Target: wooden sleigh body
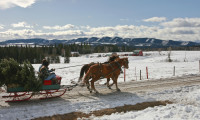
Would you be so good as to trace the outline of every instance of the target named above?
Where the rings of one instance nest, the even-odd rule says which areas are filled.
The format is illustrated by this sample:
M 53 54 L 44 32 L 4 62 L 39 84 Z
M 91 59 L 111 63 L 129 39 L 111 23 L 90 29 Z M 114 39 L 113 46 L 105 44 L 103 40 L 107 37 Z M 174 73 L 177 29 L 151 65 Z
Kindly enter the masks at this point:
M 9 95 L 1 96 L 7 100 L 4 102 L 10 102 L 25 101 L 30 100 L 34 95 L 38 95 L 39 99 L 46 99 L 50 98 L 59 97 L 63 95 L 64 95 L 64 94 L 68 89 L 68 91 L 72 89 L 66 88 L 62 88 L 60 84 L 62 78 L 58 76 L 56 76 L 59 81 L 59 84 L 52 84 L 51 80 L 44 80 L 43 84 L 41 89 L 36 93 L 32 91 L 27 91 L 22 87 L 7 88 L 7 94 Z

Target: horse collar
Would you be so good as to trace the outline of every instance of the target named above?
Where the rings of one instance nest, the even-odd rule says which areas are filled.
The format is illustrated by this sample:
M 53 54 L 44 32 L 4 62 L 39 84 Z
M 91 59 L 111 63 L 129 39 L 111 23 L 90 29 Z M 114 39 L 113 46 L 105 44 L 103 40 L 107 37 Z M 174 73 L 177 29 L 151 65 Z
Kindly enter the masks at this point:
M 121 64 L 120 66 L 119 62 L 117 62 L 118 67 L 121 68 Z
M 108 63 L 111 67 L 113 69 L 115 68 L 111 65 L 113 64 Z

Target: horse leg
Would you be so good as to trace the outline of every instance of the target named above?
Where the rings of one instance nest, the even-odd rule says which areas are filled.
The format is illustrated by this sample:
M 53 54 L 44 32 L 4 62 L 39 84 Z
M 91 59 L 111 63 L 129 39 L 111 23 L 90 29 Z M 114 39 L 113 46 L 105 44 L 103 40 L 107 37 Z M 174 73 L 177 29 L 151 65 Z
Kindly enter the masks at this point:
M 113 87 L 114 81 L 113 83 L 109 85 L 109 82 L 107 82 L 107 86 L 110 90 L 112 85 Z M 109 80 L 111 79 L 109 78 L 108 78 Z M 107 81 L 108 81 L 108 80 L 107 79 Z
M 86 84 L 88 91 L 92 92 L 91 91 L 89 82 L 86 82 Z
M 91 91 L 89 82 L 89 78 L 92 77 L 88 75 L 90 74 L 86 74 L 86 75 L 83 81 L 84 81 L 84 85 L 85 83 L 87 88 L 90 92 Z
M 117 79 L 118 81 L 118 77 L 117 77 L 113 79 L 113 82 L 116 86 L 117 91 L 122 91 L 118 88 Z
M 100 93 L 95 89 L 94 82 L 97 80 L 92 79 L 91 82 L 91 89 L 93 90 L 97 93 Z
M 108 86 L 111 88 L 112 85 L 113 87 L 114 82 Z
M 110 90 L 111 88 L 109 84 L 110 78 L 107 78 L 107 86 Z
M 116 83 L 116 87 L 117 91 L 122 91 L 118 88 L 117 81 Z

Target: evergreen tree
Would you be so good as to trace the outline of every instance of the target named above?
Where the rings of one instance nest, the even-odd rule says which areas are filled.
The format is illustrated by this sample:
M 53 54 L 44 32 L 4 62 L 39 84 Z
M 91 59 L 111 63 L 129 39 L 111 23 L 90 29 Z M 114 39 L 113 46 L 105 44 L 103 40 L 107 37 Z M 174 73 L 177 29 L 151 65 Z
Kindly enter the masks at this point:
M 13 59 L 2 59 L 0 63 L 0 68 L 1 72 L 0 73 L 0 77 L 1 81 L 0 82 L 0 86 L 5 85 L 9 88 L 23 87 L 25 90 L 30 91 L 39 91 L 41 88 L 42 84 L 42 80 L 41 80 L 35 76 L 35 72 L 33 67 L 30 62 L 24 62 L 23 65 L 21 65 Z
M 20 77 L 20 72 L 22 68 L 21 67 L 19 63 L 18 63 L 13 59 L 2 59 L 0 63 L 1 73 L 1 77 L 3 81 L 1 84 L 1 85 L 4 84 L 8 86 L 9 85 L 13 84 L 17 85 L 22 84 L 20 83 L 22 82 L 18 81 Z
M 21 81 L 23 81 L 23 84 L 21 84 L 24 88 L 25 90 L 30 91 L 37 91 L 41 89 L 42 85 L 42 80 L 41 80 L 38 78 L 36 78 L 34 69 L 32 65 L 31 65 L 29 61 L 25 61 L 23 64 L 22 69 L 20 72 L 21 77 Z

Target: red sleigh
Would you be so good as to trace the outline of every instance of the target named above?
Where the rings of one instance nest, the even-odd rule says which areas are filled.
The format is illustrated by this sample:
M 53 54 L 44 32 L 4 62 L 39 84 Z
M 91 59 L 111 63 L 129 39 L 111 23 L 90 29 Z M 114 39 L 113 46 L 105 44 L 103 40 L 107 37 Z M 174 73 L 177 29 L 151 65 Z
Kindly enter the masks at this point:
M 61 83 L 61 79 L 63 79 L 59 76 L 56 76 L 58 80 L 58 83 L 53 85 L 51 80 L 44 80 L 41 90 L 39 90 L 39 92 L 35 94 L 33 91 L 24 91 L 26 90 L 22 87 L 7 88 L 7 93 L 9 94 L 1 97 L 8 99 L 4 102 L 10 102 L 25 101 L 29 100 L 35 95 L 39 95 L 39 99 L 45 99 L 59 97 L 65 94 L 66 91 L 68 90 L 68 91 L 72 89 L 72 87 L 68 87 L 62 88 L 60 84 Z

